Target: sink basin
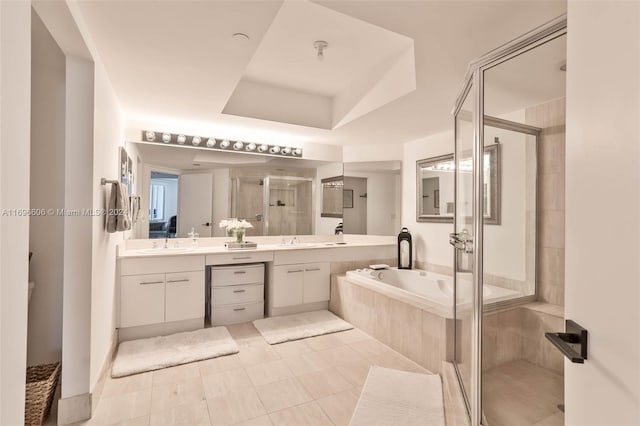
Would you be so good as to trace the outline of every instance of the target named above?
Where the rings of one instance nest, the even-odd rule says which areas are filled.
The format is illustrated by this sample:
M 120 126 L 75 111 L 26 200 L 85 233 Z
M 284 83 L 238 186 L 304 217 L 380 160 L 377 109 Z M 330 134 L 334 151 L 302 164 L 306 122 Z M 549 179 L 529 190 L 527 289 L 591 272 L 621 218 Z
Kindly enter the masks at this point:
M 191 248 L 152 248 L 148 249 L 145 249 L 137 250 L 138 253 L 151 254 L 176 254 L 185 253 L 193 251 L 193 249 Z
M 316 243 L 298 243 L 290 244 L 284 243 L 286 244 L 278 244 L 278 247 L 291 248 L 301 248 L 314 247 L 320 245 Z

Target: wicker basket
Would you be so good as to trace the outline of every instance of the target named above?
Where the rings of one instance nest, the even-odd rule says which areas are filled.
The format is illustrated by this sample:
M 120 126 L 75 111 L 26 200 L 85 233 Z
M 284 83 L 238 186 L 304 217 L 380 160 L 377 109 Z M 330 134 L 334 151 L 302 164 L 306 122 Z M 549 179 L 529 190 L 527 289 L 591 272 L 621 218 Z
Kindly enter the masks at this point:
M 26 384 L 25 417 L 25 425 L 40 425 L 46 420 L 49 415 L 60 374 L 61 367 L 61 363 L 55 363 L 27 367 Z

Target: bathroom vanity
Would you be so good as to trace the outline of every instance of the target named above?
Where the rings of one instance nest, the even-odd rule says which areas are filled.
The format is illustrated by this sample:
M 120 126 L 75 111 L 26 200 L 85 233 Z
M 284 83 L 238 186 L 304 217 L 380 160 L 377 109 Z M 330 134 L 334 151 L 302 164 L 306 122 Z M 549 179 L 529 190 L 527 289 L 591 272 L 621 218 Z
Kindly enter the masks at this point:
M 190 247 L 191 243 L 188 239 L 175 239 L 171 248 L 151 248 L 150 240 L 128 240 L 118 245 L 116 326 L 119 330 L 118 340 L 122 341 L 202 328 L 206 325 L 225 325 L 252 321 L 267 316 L 275 316 L 329 308 L 331 273 L 334 268 L 338 272 L 343 264 L 394 259 L 396 246 L 394 237 L 364 236 L 344 236 L 344 241 L 319 241 L 293 244 L 278 244 L 271 238 L 264 238 L 254 250 L 229 250 L 223 246 L 227 238 L 208 238 L 199 240 L 198 247 Z

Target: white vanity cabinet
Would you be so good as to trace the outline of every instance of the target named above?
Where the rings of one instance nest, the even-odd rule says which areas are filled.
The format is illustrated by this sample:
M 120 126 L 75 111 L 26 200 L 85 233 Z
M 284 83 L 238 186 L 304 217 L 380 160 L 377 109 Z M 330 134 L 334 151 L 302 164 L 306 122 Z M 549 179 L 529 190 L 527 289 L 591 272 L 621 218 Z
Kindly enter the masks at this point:
M 274 265 L 271 269 L 268 290 L 268 316 L 282 315 L 327 308 L 330 297 L 330 265 L 328 256 L 326 251 L 316 250 L 298 250 L 274 254 Z
M 120 303 L 120 327 L 127 327 L 140 326 L 164 322 L 165 314 L 165 274 L 148 274 L 144 275 L 124 276 L 121 278 Z
M 311 263 L 274 266 L 273 277 L 271 284 L 272 306 L 276 308 L 299 305 L 310 303 L 329 301 L 330 291 L 329 262 L 323 262 L 321 263 Z
M 120 340 L 166 334 L 170 332 L 192 330 L 204 327 L 205 301 L 205 279 L 204 256 L 171 256 L 163 257 L 121 259 L 119 266 L 120 275 L 119 296 L 119 314 L 118 319 Z

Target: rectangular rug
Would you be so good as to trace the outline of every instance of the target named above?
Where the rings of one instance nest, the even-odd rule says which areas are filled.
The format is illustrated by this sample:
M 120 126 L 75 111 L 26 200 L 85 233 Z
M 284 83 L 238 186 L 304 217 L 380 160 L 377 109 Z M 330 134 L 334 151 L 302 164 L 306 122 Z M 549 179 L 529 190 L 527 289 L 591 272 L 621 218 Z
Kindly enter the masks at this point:
M 439 375 L 408 372 L 372 366 L 370 370 L 352 417 L 349 426 L 387 426 L 391 425 L 420 426 L 445 426 L 443 399 L 441 379 Z
M 321 310 L 296 314 L 266 318 L 253 321 L 254 325 L 269 344 L 276 344 L 326 334 L 352 329 L 354 327 L 327 310 Z
M 120 343 L 112 368 L 112 377 L 120 377 L 164 368 L 225 355 L 233 354 L 239 351 L 237 344 L 231 337 L 226 327 L 212 327 L 189 332 L 183 332 L 170 335 L 129 341 Z

